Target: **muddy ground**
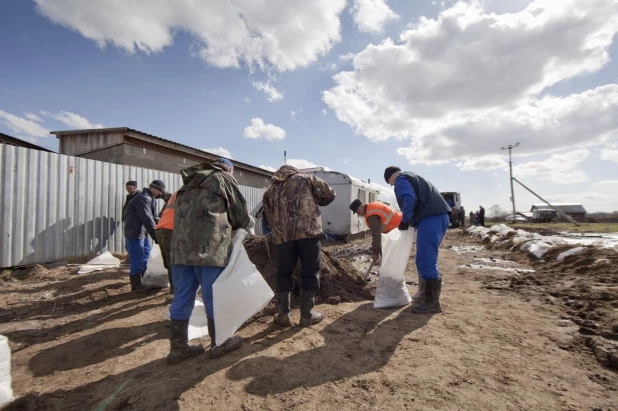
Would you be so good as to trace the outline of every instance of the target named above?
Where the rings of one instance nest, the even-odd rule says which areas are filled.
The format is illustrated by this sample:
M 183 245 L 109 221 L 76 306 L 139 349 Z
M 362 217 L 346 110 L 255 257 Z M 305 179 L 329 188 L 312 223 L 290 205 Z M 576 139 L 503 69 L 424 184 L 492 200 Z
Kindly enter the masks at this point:
M 614 259 L 614 254 L 593 255 L 582 264 L 575 255 L 559 266 L 548 256 L 543 263 L 505 250 L 489 250 L 458 230 L 451 230 L 441 248 L 440 263 L 444 281 L 441 315 L 413 315 L 408 308 L 374 310 L 369 299 L 375 279 L 359 288 L 363 275 L 359 255 L 368 246 L 368 240 L 358 240 L 350 244 L 325 246 L 330 261 L 331 274 L 322 276 L 325 289 L 318 308 L 325 313 L 325 321 L 309 328 L 278 328 L 269 324 L 271 306 L 238 332 L 245 338 L 244 348 L 223 358 L 210 361 L 205 355 L 170 368 L 164 360 L 169 348 L 167 323 L 162 316 L 170 301 L 164 291 L 140 297 L 129 294 L 127 269 L 77 276 L 75 266 L 37 267 L 32 272 L 2 272 L 0 295 L 0 333 L 9 337 L 12 350 L 12 377 L 16 400 L 8 410 L 122 409 L 149 410 L 240 409 L 309 410 L 371 409 L 512 410 L 606 410 L 618 408 L 618 372 L 599 352 L 598 346 L 615 342 L 617 277 L 608 266 L 598 271 L 598 259 Z M 337 296 L 340 285 L 325 283 L 340 278 L 342 270 L 350 273 L 351 295 Z M 411 293 L 415 293 L 416 273 L 412 261 L 406 273 Z M 255 261 L 264 271 L 270 261 Z M 293 320 L 298 320 L 298 310 L 293 311 Z M 210 344 L 207 336 L 199 342 Z

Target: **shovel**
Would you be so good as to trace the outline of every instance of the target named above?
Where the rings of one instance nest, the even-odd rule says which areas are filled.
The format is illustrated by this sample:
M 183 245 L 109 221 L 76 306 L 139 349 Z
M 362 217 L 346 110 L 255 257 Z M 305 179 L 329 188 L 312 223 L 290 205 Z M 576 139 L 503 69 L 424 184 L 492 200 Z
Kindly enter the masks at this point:
M 371 272 L 371 270 L 376 263 L 372 261 L 367 271 L 366 271 L 364 280 L 367 282 L 369 280 L 369 276 Z

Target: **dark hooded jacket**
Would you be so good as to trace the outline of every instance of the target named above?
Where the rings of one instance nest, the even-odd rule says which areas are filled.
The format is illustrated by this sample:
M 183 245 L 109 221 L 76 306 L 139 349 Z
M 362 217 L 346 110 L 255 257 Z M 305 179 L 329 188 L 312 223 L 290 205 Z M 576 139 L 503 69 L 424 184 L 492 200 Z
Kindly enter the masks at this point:
M 321 216 L 318 206 L 328 206 L 335 198 L 335 192 L 327 183 L 312 174 L 301 174 L 298 169 L 288 165 L 283 165 L 271 178 L 272 185 L 268 188 L 263 197 L 264 214 L 267 215 L 272 231 L 273 244 L 280 244 L 294 240 L 312 238 L 322 238 L 323 234 Z
M 154 197 L 148 188 L 145 188 L 129 202 L 124 212 L 124 233 L 125 237 L 135 239 L 144 238 L 147 232 L 151 238 L 155 239 L 155 228 L 159 220 L 156 211 L 156 205 Z

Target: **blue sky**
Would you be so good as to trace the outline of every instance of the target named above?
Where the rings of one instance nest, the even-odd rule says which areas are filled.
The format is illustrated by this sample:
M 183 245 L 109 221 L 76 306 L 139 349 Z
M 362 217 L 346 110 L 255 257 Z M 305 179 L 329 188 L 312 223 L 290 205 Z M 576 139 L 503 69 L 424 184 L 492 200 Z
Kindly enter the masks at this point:
M 589 211 L 618 211 L 618 62 L 616 0 L 405 1 L 363 0 L 252 1 L 208 0 L 152 0 L 139 7 L 109 0 L 25 0 L 0 3 L 0 47 L 4 63 L 0 67 L 0 131 L 54 149 L 58 142 L 48 131 L 92 127 L 130 127 L 198 148 L 227 152 L 235 159 L 258 166 L 279 167 L 285 150 L 291 163 L 300 166 L 318 165 L 383 184 L 383 169 L 390 164 L 419 173 L 443 191 L 460 191 L 468 211 L 481 205 L 510 208 L 507 156 L 499 147 L 518 142 L 522 145 L 514 150 L 515 176 L 550 200 L 560 202 L 582 202 Z M 536 200 L 520 188 L 516 188 L 518 211 L 527 211 Z

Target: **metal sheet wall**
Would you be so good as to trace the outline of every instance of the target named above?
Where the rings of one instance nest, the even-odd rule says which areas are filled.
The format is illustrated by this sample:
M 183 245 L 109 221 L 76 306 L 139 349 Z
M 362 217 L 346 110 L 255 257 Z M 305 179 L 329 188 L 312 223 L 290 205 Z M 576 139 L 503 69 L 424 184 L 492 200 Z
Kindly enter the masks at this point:
M 169 191 L 176 191 L 181 186 L 181 177 L 177 174 L 142 168 L 114 164 L 0 144 L 0 181 L 2 193 L 0 197 L 0 267 L 7 267 L 49 262 L 108 251 L 115 253 L 124 253 L 124 241 L 121 214 L 126 194 L 125 181 L 136 180 L 141 188 L 156 178 L 164 181 Z M 264 190 L 250 187 L 240 186 L 241 191 L 246 198 L 249 212 L 254 216 L 259 206 Z M 262 233 L 259 224 L 255 233 Z M 164 204 L 159 199 L 159 208 Z

